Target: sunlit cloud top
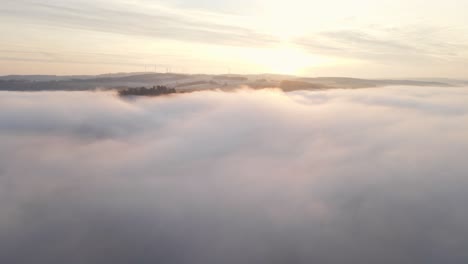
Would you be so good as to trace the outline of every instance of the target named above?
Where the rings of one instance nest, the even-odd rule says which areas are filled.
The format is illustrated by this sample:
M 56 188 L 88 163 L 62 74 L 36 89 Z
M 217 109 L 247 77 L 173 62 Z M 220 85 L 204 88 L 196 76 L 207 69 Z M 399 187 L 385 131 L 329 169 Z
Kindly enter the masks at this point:
M 368 0 L 346 1 L 341 0 L 317 1 L 293 0 L 289 1 L 241 0 L 234 1 L 194 0 L 185 1 L 177 0 L 152 1 L 148 0 L 70 0 L 66 1 L 50 0 L 5 0 L 0 7 L 0 29 L 3 36 L 0 45 L 0 74 L 91 74 L 116 71 L 142 71 L 150 65 L 155 70 L 171 67 L 174 71 L 192 73 L 225 73 L 229 71 L 236 73 L 262 73 L 267 72 L 315 76 L 324 75 L 349 75 L 367 77 L 451 77 L 464 78 L 464 63 L 468 58 L 468 29 L 464 12 L 468 7 L 468 0 L 428 1 L 410 1 Z

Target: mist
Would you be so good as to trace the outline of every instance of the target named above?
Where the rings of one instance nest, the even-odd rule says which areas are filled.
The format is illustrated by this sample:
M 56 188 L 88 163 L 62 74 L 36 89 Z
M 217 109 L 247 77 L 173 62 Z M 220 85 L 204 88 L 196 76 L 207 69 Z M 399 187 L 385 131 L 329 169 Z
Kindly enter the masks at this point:
M 205 91 L 164 97 L 123 99 L 110 92 L 0 92 L 0 263 L 124 263 L 205 264 L 228 263 L 466 263 L 468 243 L 468 90 L 464 88 L 387 87 L 373 89 L 283 92 L 277 89 L 256 90 L 240 89 L 235 92 Z

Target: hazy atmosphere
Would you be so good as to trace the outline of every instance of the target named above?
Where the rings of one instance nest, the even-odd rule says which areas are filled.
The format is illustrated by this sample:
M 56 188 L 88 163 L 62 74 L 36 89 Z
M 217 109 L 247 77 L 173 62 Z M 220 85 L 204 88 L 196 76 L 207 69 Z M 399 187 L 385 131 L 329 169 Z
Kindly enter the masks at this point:
M 0 6 L 0 29 L 2 36 L 0 47 L 0 74 L 99 74 L 111 72 L 138 72 L 149 70 L 164 72 L 169 68 L 174 72 L 223 74 L 231 72 L 240 74 L 263 73 L 293 74 L 307 76 L 348 76 L 372 78 L 446 77 L 455 78 L 465 78 L 468 53 L 468 31 L 466 13 L 468 1 L 464 0 L 412 0 L 408 1 L 394 0 L 358 0 L 354 1 L 336 0 L 323 1 L 313 0 L 270 1 L 262 0 L 160 0 L 2 0 Z
M 285 93 L 278 90 L 241 90 L 234 93 L 207 91 L 155 99 L 122 100 L 111 93 L 76 92 L 0 93 L 0 209 L 0 259 L 2 263 L 297 263 L 465 263 L 467 259 L 468 231 L 468 185 L 466 156 L 468 152 L 468 93 L 466 88 L 421 88 L 395 87 L 384 89 L 338 90 L 319 92 L 304 91 Z
M 249 0 L 0 0 L 0 264 L 464 264 L 468 263 L 468 18 L 468 0 L 327 0 L 299 0 L 281 1 Z

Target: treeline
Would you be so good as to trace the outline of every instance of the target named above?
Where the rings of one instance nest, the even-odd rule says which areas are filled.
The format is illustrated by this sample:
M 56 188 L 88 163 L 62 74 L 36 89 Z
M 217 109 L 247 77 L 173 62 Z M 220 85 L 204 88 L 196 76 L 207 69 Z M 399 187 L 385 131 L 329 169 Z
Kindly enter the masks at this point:
M 169 88 L 165 86 L 161 86 L 157 85 L 159 86 L 154 86 L 151 88 L 140 87 L 138 88 L 131 88 L 120 90 L 118 92 L 120 96 L 157 96 L 171 94 L 177 93 L 176 89 L 174 88 Z

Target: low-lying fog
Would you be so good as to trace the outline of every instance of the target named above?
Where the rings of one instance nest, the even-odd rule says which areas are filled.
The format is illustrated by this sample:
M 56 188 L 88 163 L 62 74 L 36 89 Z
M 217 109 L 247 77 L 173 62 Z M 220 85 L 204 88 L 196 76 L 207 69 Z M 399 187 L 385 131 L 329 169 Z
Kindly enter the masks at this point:
M 209 91 L 155 98 L 122 99 L 109 92 L 42 92 L 36 93 L 0 92 L 0 263 L 67 263 L 71 264 L 118 263 L 205 264 L 338 263 L 426 263 L 468 263 L 468 88 L 451 88 L 390 87 L 390 88 L 284 93 L 278 90 L 242 90 L 232 93 Z

